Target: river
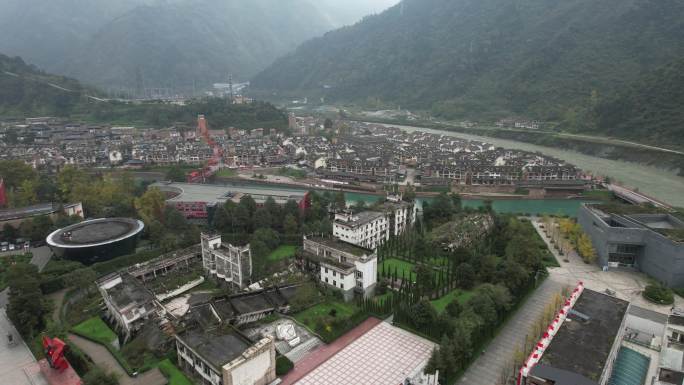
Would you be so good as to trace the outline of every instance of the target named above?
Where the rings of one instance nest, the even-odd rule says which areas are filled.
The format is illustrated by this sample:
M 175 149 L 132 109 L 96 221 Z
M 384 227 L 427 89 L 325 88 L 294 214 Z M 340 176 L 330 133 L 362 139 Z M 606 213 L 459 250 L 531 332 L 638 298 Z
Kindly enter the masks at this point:
M 637 189 L 641 192 L 677 207 L 684 207 L 684 177 L 677 176 L 674 172 L 650 166 L 622 161 L 612 160 L 586 155 L 576 152 L 515 141 L 434 129 L 392 124 L 386 124 L 390 126 L 400 128 L 408 132 L 419 131 L 490 143 L 496 146 L 511 149 L 515 149 L 533 152 L 538 152 L 564 160 L 592 174 L 607 176 L 627 187 Z
M 492 201 L 492 207 L 496 212 L 505 213 L 514 213 L 538 215 L 546 214 L 563 215 L 575 217 L 578 210 L 583 201 L 575 199 L 497 199 Z M 277 190 L 283 192 L 301 193 L 307 189 L 303 187 L 285 186 L 279 186 L 264 184 L 258 184 L 248 181 L 241 182 L 221 183 L 227 186 L 256 187 L 260 190 Z M 360 201 L 362 201 L 369 205 L 377 201 L 381 196 L 372 194 L 352 192 L 345 192 L 345 197 L 348 204 L 352 205 Z M 484 200 L 476 199 L 463 199 L 463 206 L 474 208 L 484 206 Z M 426 200 L 429 203 L 433 198 L 426 198 L 420 197 L 415 200 L 419 209 Z

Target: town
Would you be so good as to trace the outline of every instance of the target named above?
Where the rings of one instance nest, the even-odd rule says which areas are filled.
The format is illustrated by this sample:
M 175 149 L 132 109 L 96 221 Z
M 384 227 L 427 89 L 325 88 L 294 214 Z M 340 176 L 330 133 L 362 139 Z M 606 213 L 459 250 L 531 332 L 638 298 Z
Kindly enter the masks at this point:
M 25 353 L 3 350 L 9 361 L 31 352 L 39 361 L 14 374 L 16 383 L 63 385 L 100 383 L 153 384 L 338 384 L 337 373 L 347 373 L 345 383 L 412 384 L 599 384 L 618 379 L 638 364 L 640 376 L 657 379 L 657 384 L 675 384 L 684 369 L 660 359 L 676 353 L 680 313 L 670 288 L 684 287 L 684 271 L 680 271 L 682 215 L 664 203 L 593 177 L 560 160 L 539 154 L 498 148 L 487 143 L 369 123 L 289 115 L 289 129 L 216 129 L 200 114 L 195 128 L 180 126 L 155 130 L 67 123 L 54 118 L 34 118 L 2 126 L 2 158 L 14 163 L 1 188 L 4 249 L 2 283 L 9 287 L 7 316 L 2 325 L 12 350 L 25 338 Z M 560 198 L 573 202 L 573 211 L 561 215 L 548 208 L 535 212 L 496 210 L 497 198 L 512 201 Z M 27 189 L 50 190 L 30 174 L 57 180 L 49 203 L 24 198 Z M 517 341 L 506 348 L 487 347 L 493 329 L 503 326 L 501 333 Z M 28 315 L 19 315 L 17 306 L 27 306 L 31 288 L 46 299 Z M 608 335 L 602 344 L 585 342 L 581 356 L 569 351 L 568 344 Z M 466 205 L 468 196 L 494 198 L 479 207 Z M 500 361 L 499 369 L 482 372 L 476 362 Z M 510 319 L 519 307 L 528 314 L 524 320 Z M 29 274 L 34 277 L 20 289 L 13 287 Z M 364 194 L 369 202 L 350 199 L 345 195 Z M 646 275 L 664 284 L 650 284 Z
M 425 192 L 446 191 L 475 194 L 520 194 L 540 198 L 552 196 L 571 196 L 582 192 L 592 179 L 570 164 L 541 154 L 497 148 L 491 144 L 420 132 L 409 133 L 393 127 L 345 120 L 318 119 L 308 116 L 300 117 L 290 114 L 289 129 L 285 132 L 267 128 L 259 128 L 247 131 L 235 128 L 213 129 L 203 116 L 199 116 L 197 128 L 181 124 L 165 129 L 149 129 L 68 123 L 55 118 L 29 118 L 19 123 L 4 123 L 0 135 L 5 145 L 0 150 L 0 159 L 19 159 L 39 170 L 54 172 L 67 165 L 93 169 L 155 170 L 176 166 L 186 171 L 197 170 L 186 177 L 174 175 L 174 181 L 206 181 L 214 177 L 230 180 L 238 178 L 303 186 L 354 191 L 383 192 L 388 185 L 414 186 Z

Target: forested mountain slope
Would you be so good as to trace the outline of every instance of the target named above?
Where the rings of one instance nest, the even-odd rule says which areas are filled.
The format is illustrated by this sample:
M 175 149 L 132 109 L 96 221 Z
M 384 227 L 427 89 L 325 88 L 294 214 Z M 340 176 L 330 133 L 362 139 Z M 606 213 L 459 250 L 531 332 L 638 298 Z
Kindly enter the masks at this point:
M 226 81 L 230 72 L 238 80 L 244 80 L 267 66 L 276 58 L 295 48 L 299 43 L 341 25 L 339 19 L 325 16 L 333 12 L 328 7 L 311 5 L 313 0 L 52 0 L 0 0 L 0 52 L 13 56 L 19 56 L 45 70 L 74 77 L 82 81 L 108 87 L 166 87 L 186 90 L 210 85 L 214 82 Z
M 128 103 L 102 99 L 98 90 L 83 87 L 77 80 L 45 73 L 26 63 L 20 58 L 13 58 L 0 54 L 0 119 L 21 119 L 38 116 L 51 116 L 67 118 L 77 121 L 85 121 L 106 124 L 132 125 L 146 127 L 168 127 L 177 123 L 183 123 L 191 127 L 196 123 L 197 114 L 204 114 L 215 128 L 225 128 L 231 126 L 249 129 L 261 127 L 268 128 L 287 128 L 287 118 L 284 112 L 268 103 L 260 102 L 238 105 L 228 105 L 225 99 L 215 98 L 206 98 L 190 100 L 182 106 L 155 101 Z
M 495 119 L 514 115 L 566 123 L 576 130 L 604 128 L 608 120 L 596 125 L 588 111 L 632 87 L 640 79 L 665 64 L 684 58 L 684 2 L 676 0 L 406 0 L 378 16 L 369 17 L 359 24 L 334 31 L 305 43 L 254 78 L 253 85 L 256 90 L 323 96 L 329 101 L 351 101 L 428 110 L 444 118 Z M 610 123 L 612 131 L 623 133 L 622 129 Z

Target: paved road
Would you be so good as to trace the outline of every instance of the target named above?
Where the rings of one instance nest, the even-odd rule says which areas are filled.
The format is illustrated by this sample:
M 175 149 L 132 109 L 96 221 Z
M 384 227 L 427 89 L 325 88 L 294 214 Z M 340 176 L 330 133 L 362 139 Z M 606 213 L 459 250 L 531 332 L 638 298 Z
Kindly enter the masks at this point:
M 165 385 L 169 382 L 163 375 L 158 368 L 148 371 L 134 378 L 128 376 L 126 372 L 106 348 L 101 345 L 80 337 L 73 334 L 68 334 L 68 340 L 77 346 L 89 356 L 97 366 L 108 372 L 115 373 L 119 378 L 120 385 Z
M 514 356 L 516 349 L 521 349 L 525 341 L 526 334 L 544 312 L 544 308 L 553 300 L 554 296 L 562 290 L 564 285 L 548 277 L 526 302 L 506 324 L 499 334 L 489 345 L 486 350 L 468 369 L 457 384 L 462 385 L 495 385 L 500 383 L 502 374 L 507 364 Z

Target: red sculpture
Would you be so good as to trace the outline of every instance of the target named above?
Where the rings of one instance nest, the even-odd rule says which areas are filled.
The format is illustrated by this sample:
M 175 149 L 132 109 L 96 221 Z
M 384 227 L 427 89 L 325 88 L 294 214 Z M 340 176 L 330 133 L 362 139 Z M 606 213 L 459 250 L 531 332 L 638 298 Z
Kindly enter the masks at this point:
M 46 336 L 43 336 L 42 341 L 45 355 L 50 367 L 59 371 L 62 372 L 68 368 L 69 364 L 67 360 L 64 356 L 68 348 L 68 347 L 61 339 L 57 338 L 50 338 Z

